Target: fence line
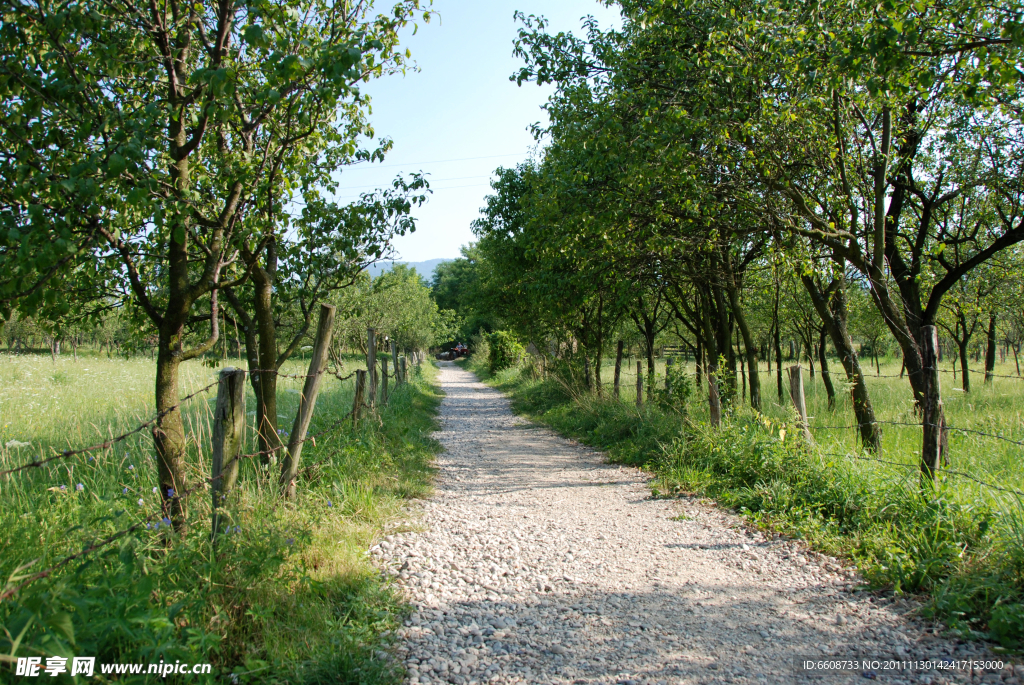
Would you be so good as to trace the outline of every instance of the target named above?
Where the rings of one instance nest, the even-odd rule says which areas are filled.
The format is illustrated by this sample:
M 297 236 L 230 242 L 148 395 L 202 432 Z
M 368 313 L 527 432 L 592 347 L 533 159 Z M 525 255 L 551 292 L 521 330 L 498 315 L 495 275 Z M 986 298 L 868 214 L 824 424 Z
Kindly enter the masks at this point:
M 86 447 L 73 450 L 65 450 L 53 456 L 17 467 L 0 471 L 0 476 L 4 476 L 31 468 L 38 468 L 50 462 L 88 452 L 106 449 L 115 444 L 122 441 L 146 428 L 181 406 L 192 398 L 209 390 L 219 383 L 215 382 L 179 400 L 178 403 L 158 413 L 153 417 L 131 430 L 107 441 Z
M 914 427 L 930 426 L 938 428 L 937 424 L 916 423 L 878 420 L 872 423 L 856 424 L 840 426 L 827 425 L 823 426 L 810 426 L 814 430 L 859 430 L 861 427 L 869 425 L 890 425 Z M 947 430 L 964 433 L 976 434 L 1000 440 L 1024 447 L 1024 442 L 996 434 L 974 429 L 960 428 L 946 424 L 943 428 Z
M 7 599 L 34 581 L 47 577 L 69 563 L 104 547 L 131 533 L 166 513 L 166 506 L 158 512 L 153 513 L 129 527 L 121 530 L 93 544 L 79 552 L 67 556 L 43 571 L 36 573 L 25 579 L 17 585 L 0 593 L 0 601 Z M 223 470 L 219 475 L 205 479 L 180 495 L 175 495 L 171 498 L 186 501 L 192 495 L 225 476 L 227 470 Z M 315 438 L 336 430 L 348 420 L 356 410 L 356 406 L 345 415 L 323 430 L 302 440 L 297 445 L 312 440 L 315 446 Z M 288 446 L 280 447 L 248 454 L 235 456 L 224 465 L 225 468 L 235 462 L 273 452 Z M 327 461 L 329 456 L 305 466 L 303 473 L 314 467 Z
M 325 362 L 323 368 L 312 374 L 282 374 L 276 369 L 238 369 L 244 374 L 272 374 L 283 377 L 310 379 L 329 373 L 341 381 L 357 376 L 356 396 L 351 410 L 322 430 L 297 441 L 243 455 L 236 455 L 222 465 L 215 459 L 215 474 L 182 493 L 170 492 L 167 500 L 163 500 L 160 512 L 156 512 L 128 527 L 92 544 L 80 551 L 67 556 L 48 568 L 25 578 L 15 586 L 5 589 L 0 595 L 0 601 L 9 598 L 34 581 L 46 577 L 66 565 L 108 545 L 140 528 L 163 514 L 165 522 L 171 523 L 166 517 L 168 501 L 173 500 L 185 501 L 194 493 L 211 485 L 229 473 L 227 467 L 242 460 L 274 453 L 283 449 L 291 450 L 309 441 L 315 443 L 316 438 L 332 433 L 353 417 L 358 420 L 360 408 L 373 409 L 373 389 L 368 406 L 362 399 L 361 385 L 364 377 L 357 375 L 365 372 L 358 370 L 344 377 L 335 369 L 328 369 Z M 223 370 L 218 380 L 178 401 L 174 406 L 160 412 L 156 416 L 122 435 L 100 444 L 76 450 L 68 450 L 49 458 L 0 472 L 4 476 L 29 468 L 36 468 L 55 460 L 98 449 L 104 449 L 142 430 L 194 397 L 220 384 L 225 375 Z M 368 329 L 371 344 L 368 365 L 371 378 L 375 376 L 377 371 L 374 361 L 374 329 Z M 325 305 L 321 308 L 326 311 L 327 333 L 323 340 L 330 341 L 330 323 L 333 318 L 334 308 Z M 312 468 L 333 458 L 331 454 L 304 467 L 300 473 L 306 473 Z M 217 511 L 218 507 L 215 500 L 213 508 L 213 530 L 211 539 L 215 539 L 218 527 Z M 398 361 L 396 357 L 393 375 L 384 371 L 385 379 L 389 376 L 399 379 Z M 321 341 L 322 332 L 318 330 L 317 345 Z M 321 327 L 325 320 L 321 311 Z M 382 362 L 386 370 L 386 358 L 382 358 Z M 20 569 L 33 565 L 34 561 Z M 291 475 L 293 483 L 296 474 Z
M 66 450 L 47 458 L 31 462 L 15 468 L 0 470 L 0 476 L 7 476 L 14 473 L 33 468 L 39 468 L 50 462 L 94 451 L 103 450 L 112 446 L 143 430 L 195 397 L 208 391 L 218 385 L 218 380 L 182 398 L 174 405 L 157 413 L 151 418 L 129 431 L 103 442 L 85 447 L 72 450 Z M 244 373 L 249 374 L 276 373 L 279 377 L 296 378 L 308 378 L 327 373 L 334 376 L 340 381 L 345 381 L 352 378 L 356 372 L 351 373 L 347 376 L 342 376 L 335 370 L 327 369 L 317 374 L 282 374 L 275 371 L 264 369 L 255 369 L 249 370 L 241 369 Z
M 983 481 L 969 474 L 955 470 L 943 468 L 937 468 L 937 472 L 966 478 L 984 486 L 997 490 L 1014 494 L 1020 497 L 1024 497 L 1024 491 L 997 485 Z M 852 454 L 842 454 L 827 452 L 822 452 L 820 454 L 837 458 L 850 458 L 863 461 L 869 461 L 911 469 L 919 469 L 919 463 L 910 463 L 896 462 L 867 456 Z

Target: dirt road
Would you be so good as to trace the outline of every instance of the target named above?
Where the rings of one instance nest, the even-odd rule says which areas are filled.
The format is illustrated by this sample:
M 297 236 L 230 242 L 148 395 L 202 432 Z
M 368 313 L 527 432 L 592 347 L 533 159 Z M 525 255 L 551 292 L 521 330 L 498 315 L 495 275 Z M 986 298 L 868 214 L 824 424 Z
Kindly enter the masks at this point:
M 435 496 L 421 506 L 422 531 L 388 537 L 372 550 L 379 564 L 405 585 L 417 611 L 402 632 L 400 653 L 409 671 L 409 683 L 735 683 L 860 682 L 875 675 L 882 682 L 938 683 L 963 680 L 964 676 L 906 671 L 894 675 L 881 668 L 809 677 L 794 666 L 798 657 L 865 657 L 893 659 L 982 655 L 980 648 L 939 638 L 905 616 L 913 605 L 854 590 L 855 576 L 832 560 L 802 550 L 799 545 L 746 530 L 740 519 L 699 500 L 653 500 L 640 471 L 607 464 L 601 455 L 514 416 L 505 398 L 453 363 L 442 363 L 443 428 L 438 437 L 445 447 Z M 984 676 L 998 682 L 1007 672 Z

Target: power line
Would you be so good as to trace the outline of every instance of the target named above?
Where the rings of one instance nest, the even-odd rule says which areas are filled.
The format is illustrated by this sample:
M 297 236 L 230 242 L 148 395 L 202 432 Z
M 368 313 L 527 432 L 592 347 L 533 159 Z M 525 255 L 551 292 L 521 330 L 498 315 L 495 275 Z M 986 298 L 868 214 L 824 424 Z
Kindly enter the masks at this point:
M 461 177 L 457 177 L 437 179 L 427 179 L 428 181 L 432 180 L 437 182 L 441 182 L 461 180 L 481 178 L 488 178 L 493 174 L 489 174 L 485 175 L 478 175 Z M 367 184 L 361 184 L 363 185 L 340 187 L 336 190 L 350 189 L 371 188 L 381 187 L 379 185 Z
M 490 183 L 478 183 L 476 184 L 472 184 L 456 186 L 448 186 L 437 188 L 432 188 L 429 190 L 444 190 L 477 187 L 490 187 Z M 343 201 L 346 200 L 353 200 L 359 198 L 361 195 L 349 195 L 337 197 L 334 199 Z
M 411 166 L 425 164 L 433 164 L 466 161 L 501 158 L 517 156 L 521 156 L 525 153 L 511 153 L 509 154 L 482 156 L 478 157 L 460 158 L 414 162 L 401 163 L 373 166 L 363 166 L 353 165 L 345 168 L 347 169 L 390 168 L 401 166 Z

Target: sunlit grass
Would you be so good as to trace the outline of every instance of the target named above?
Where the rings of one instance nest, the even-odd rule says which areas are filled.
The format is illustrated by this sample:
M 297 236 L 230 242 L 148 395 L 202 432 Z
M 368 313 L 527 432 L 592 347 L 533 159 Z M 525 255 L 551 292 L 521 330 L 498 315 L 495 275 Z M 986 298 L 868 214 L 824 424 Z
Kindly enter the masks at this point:
M 233 532 L 220 536 L 216 557 L 210 553 L 210 495 L 202 487 L 188 502 L 188 531 L 184 539 L 164 527 L 143 529 L 94 555 L 86 566 L 70 565 L 53 577 L 33 583 L 0 609 L 0 624 L 9 631 L 31 614 L 37 616 L 17 655 L 52 653 L 54 642 L 69 639 L 45 626 L 61 611 L 72 615 L 79 655 L 87 648 L 111 660 L 137 661 L 150 640 L 160 645 L 157 657 L 204 659 L 225 671 L 252 672 L 250 682 L 302 682 L 329 671 L 334 682 L 393 682 L 399 675 L 373 655 L 400 619 L 401 600 L 372 569 L 365 552 L 377 536 L 400 522 L 404 501 L 428 494 L 432 475 L 434 415 L 441 397 L 432 384 L 434 366 L 414 368 L 412 383 L 393 390 L 390 405 L 353 428 L 351 421 L 305 445 L 298 501 L 285 504 L 278 498 L 277 465 L 263 468 L 256 459 L 243 461 L 238 488 L 224 511 Z M 145 430 L 105 450 L 63 459 L 0 479 L 0 571 L 5 579 L 27 562 L 33 572 L 160 510 L 151 435 Z M 9 468 L 120 434 L 153 416 L 154 360 L 82 356 L 78 359 L 3 355 L 0 359 L 0 468 Z M 208 476 L 215 389 L 182 407 L 188 440 L 187 481 L 195 486 Z M 325 377 L 309 433 L 314 434 L 335 423 L 352 409 L 354 382 Z M 128 610 L 115 602 L 85 614 L 83 598 L 114 592 L 141 612 L 142 627 L 125 634 L 119 613 Z M 290 430 L 303 380 L 280 378 L 278 407 L 280 426 Z M 182 396 L 213 382 L 220 370 L 192 361 L 182 367 Z M 283 373 L 305 374 L 308 359 L 287 363 Z M 359 358 L 346 358 L 344 375 L 364 366 Z M 255 411 L 251 388 L 246 387 L 250 425 Z M 253 425 L 248 426 L 246 451 L 255 451 Z M 139 572 L 150 580 L 133 595 Z M 10 651 L 0 631 L 0 654 Z M 39 605 L 35 600 L 48 592 L 51 598 Z
M 972 364 L 981 372 L 971 374 L 971 392 L 963 393 L 958 369 L 954 379 L 952 364 L 943 363 L 941 378 L 944 405 L 948 425 L 1001 436 L 1024 443 L 1024 378 L 1018 379 L 1012 359 L 996 365 L 995 373 L 1001 376 L 984 383 L 983 363 Z M 920 419 L 915 413 L 909 380 L 884 376 L 899 376 L 900 360 L 881 360 L 880 378 L 873 364 L 863 364 L 873 406 L 878 420 L 912 425 L 882 425 L 884 459 L 915 467 L 920 459 L 921 439 Z M 835 409 L 828 408 L 826 391 L 816 364 L 814 378 L 810 376 L 806 361 L 802 361 L 807 409 L 814 438 L 824 451 L 838 453 L 857 452 L 860 446 L 847 381 L 838 360 L 830 359 L 830 373 L 837 395 Z M 952 430 L 950 434 L 950 468 L 967 472 L 980 479 L 1024 489 L 1024 447 L 994 438 Z M 783 396 L 780 401 L 775 367 L 770 373 L 763 362 L 759 374 L 763 401 L 762 412 L 777 421 L 791 421 L 794 416 L 785 369 L 797 362 L 783 361 Z M 620 393 L 624 401 L 635 401 L 636 366 L 633 358 L 623 362 Z M 606 360 L 601 369 L 606 394 L 611 387 L 614 363 Z M 664 387 L 665 360 L 659 357 L 656 361 L 656 387 Z M 707 420 L 707 407 L 694 401 L 688 410 L 697 418 Z M 691 376 L 694 371 L 693 361 L 683 362 Z M 981 487 L 964 480 L 963 486 L 972 490 Z M 646 364 L 644 360 L 643 371 L 646 385 Z

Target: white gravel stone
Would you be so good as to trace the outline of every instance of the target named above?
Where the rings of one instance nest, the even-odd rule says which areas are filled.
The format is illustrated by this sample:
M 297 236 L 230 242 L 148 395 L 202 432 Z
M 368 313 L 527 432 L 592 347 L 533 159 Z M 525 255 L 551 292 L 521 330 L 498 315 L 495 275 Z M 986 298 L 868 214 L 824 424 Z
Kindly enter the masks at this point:
M 377 564 L 403 586 L 415 611 L 399 635 L 408 683 L 561 683 L 717 683 L 864 682 L 860 673 L 808 677 L 795 673 L 796 657 L 905 657 L 982 656 L 985 646 L 946 640 L 912 617 L 916 604 L 878 594 L 853 592 L 857 574 L 840 563 L 783 538 L 746 529 L 742 520 L 701 499 L 652 499 L 643 472 L 606 463 L 602 455 L 512 415 L 507 399 L 455 364 L 441 362 L 440 382 L 446 394 L 441 410 L 442 429 L 435 435 L 444 446 L 434 497 L 422 503 L 418 531 L 389 535 L 371 550 Z M 969 682 L 955 675 L 903 672 L 897 675 L 878 674 L 881 682 L 932 683 Z

